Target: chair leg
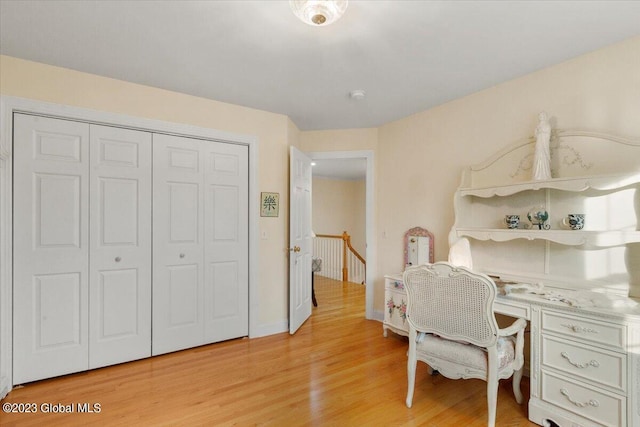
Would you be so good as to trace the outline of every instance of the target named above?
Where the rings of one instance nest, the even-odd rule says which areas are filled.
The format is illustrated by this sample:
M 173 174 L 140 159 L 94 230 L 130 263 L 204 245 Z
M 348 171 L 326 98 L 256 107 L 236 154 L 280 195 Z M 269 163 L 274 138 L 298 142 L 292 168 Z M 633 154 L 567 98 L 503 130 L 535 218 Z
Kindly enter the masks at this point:
M 524 367 L 522 367 L 522 368 L 514 372 L 513 377 L 513 390 L 517 403 L 520 404 L 523 402 L 523 395 L 520 388 L 520 383 L 523 375 Z
M 498 380 L 496 376 L 487 379 L 487 393 L 488 415 L 488 427 L 495 427 L 496 413 L 497 400 L 498 384 Z
M 411 409 L 412 406 L 412 402 L 414 391 L 417 360 L 415 349 L 412 351 L 410 343 L 409 355 L 408 353 L 407 371 L 408 385 L 406 401 L 406 406 Z

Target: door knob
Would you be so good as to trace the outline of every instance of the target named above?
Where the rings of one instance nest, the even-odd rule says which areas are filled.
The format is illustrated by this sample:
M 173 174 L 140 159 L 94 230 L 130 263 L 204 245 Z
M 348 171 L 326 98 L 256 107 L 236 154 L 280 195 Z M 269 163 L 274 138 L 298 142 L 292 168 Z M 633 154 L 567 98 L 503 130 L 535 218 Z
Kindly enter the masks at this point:
M 294 246 L 294 247 L 289 249 L 290 251 L 295 252 L 300 252 L 301 248 L 298 246 Z
M 119 262 L 121 261 L 121 257 L 119 256 L 118 255 L 115 259 L 115 262 Z
M 182 258 L 186 257 L 185 256 L 185 254 L 184 253 L 180 253 L 179 257 Z

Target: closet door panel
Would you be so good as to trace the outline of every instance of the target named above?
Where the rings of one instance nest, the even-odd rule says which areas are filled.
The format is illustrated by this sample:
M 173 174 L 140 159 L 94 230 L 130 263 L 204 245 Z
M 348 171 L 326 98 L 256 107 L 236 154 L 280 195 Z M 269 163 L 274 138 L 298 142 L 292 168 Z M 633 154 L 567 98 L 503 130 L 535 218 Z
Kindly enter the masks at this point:
M 81 224 L 80 218 L 81 212 L 81 177 L 77 176 L 46 173 L 35 173 L 33 176 L 35 185 L 33 191 L 33 195 L 35 199 L 35 220 L 34 229 L 37 247 L 41 249 L 48 248 L 60 248 L 65 247 L 80 248 Z
M 99 272 L 99 283 L 92 283 L 92 288 L 99 296 L 99 305 L 90 309 L 99 311 L 96 313 L 98 334 L 95 338 L 97 345 L 104 345 L 104 341 L 112 341 L 111 346 L 116 345 L 113 341 L 126 339 L 140 334 L 139 306 L 140 300 L 139 296 L 140 288 L 138 277 L 138 269 L 132 268 L 131 269 L 109 270 Z M 144 350 L 142 357 L 150 355 L 150 338 L 145 340 L 148 345 Z M 90 352 L 94 363 L 98 352 L 96 347 L 91 347 Z M 125 355 L 120 353 L 123 360 L 132 360 L 135 356 L 127 359 Z M 150 332 L 145 330 L 146 335 Z
M 170 312 L 169 326 L 177 328 L 187 326 L 199 327 L 200 324 L 198 316 L 199 310 L 198 304 L 199 298 L 199 265 L 195 264 L 190 265 L 168 266 L 169 273 L 170 299 L 169 314 Z
M 201 345 L 203 341 L 203 202 L 203 158 L 201 152 L 202 141 L 174 136 L 153 134 L 154 171 L 153 228 L 154 261 L 153 266 L 153 340 L 152 351 L 154 355 Z
M 200 239 L 198 235 L 200 231 L 199 222 L 199 211 L 201 187 L 200 183 L 171 182 L 167 182 L 166 187 L 169 198 L 168 202 L 169 210 L 168 224 L 169 230 L 169 242 L 178 245 L 184 244 L 198 246 Z
M 242 311 L 239 307 L 239 292 L 236 291 L 240 285 L 238 275 L 238 262 L 215 262 L 209 264 L 208 278 L 210 279 L 208 283 L 208 304 L 209 322 L 220 319 L 236 317 Z
M 139 224 L 140 197 L 146 197 L 150 199 L 150 187 L 146 193 L 141 195 L 139 189 L 140 179 L 126 179 L 101 176 L 97 178 L 97 186 L 95 195 L 99 197 L 98 203 L 101 211 L 96 214 L 100 226 L 99 230 L 98 243 L 104 247 L 120 246 L 125 247 L 137 247 L 139 238 L 138 233 Z
M 19 114 L 14 115 L 14 210 L 13 223 L 14 239 L 13 256 L 14 264 L 13 291 L 14 301 L 13 320 L 14 384 L 22 383 L 84 370 L 88 368 L 88 228 L 89 126 L 83 123 Z
M 205 257 L 207 267 L 205 273 L 205 342 L 214 342 L 248 335 L 248 147 L 239 145 L 209 142 L 204 147 L 206 158 L 205 180 L 206 184 L 205 199 Z
M 95 368 L 150 356 L 151 352 L 151 163 L 151 133 L 97 125 L 90 126 L 91 166 L 91 199 L 90 220 L 91 228 L 90 269 L 90 327 L 89 366 Z
M 34 318 L 39 320 L 34 325 L 36 347 L 42 349 L 71 346 L 75 347 L 81 344 L 81 325 L 80 321 L 81 313 L 80 300 L 81 296 L 80 285 L 80 275 L 76 273 L 69 274 L 42 274 L 34 277 L 34 297 L 32 303 L 34 309 Z

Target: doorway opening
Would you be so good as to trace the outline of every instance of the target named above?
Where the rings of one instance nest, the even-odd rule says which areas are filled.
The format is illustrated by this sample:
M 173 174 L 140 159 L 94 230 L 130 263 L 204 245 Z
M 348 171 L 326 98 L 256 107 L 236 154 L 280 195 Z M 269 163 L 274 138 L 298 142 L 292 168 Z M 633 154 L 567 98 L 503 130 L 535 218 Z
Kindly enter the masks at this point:
M 314 152 L 306 153 L 315 164 L 312 169 L 314 196 L 315 201 L 316 184 L 319 184 L 318 189 L 322 188 L 330 192 L 332 187 L 339 188 L 340 183 L 333 182 L 320 182 L 319 180 L 345 181 L 346 185 L 342 188 L 352 189 L 355 200 L 351 200 L 339 209 L 324 202 L 321 210 L 313 206 L 312 224 L 321 228 L 312 230 L 317 234 L 334 233 L 342 234 L 345 230 L 353 237 L 352 243 L 355 249 L 363 254 L 366 261 L 365 274 L 365 316 L 368 320 L 373 318 L 373 279 L 375 275 L 375 247 L 373 227 L 373 151 L 348 151 Z M 339 216 L 343 219 L 334 223 L 351 224 L 351 230 L 326 229 L 322 227 L 331 227 L 331 220 L 328 216 Z M 349 211 L 354 211 L 359 218 L 348 218 Z

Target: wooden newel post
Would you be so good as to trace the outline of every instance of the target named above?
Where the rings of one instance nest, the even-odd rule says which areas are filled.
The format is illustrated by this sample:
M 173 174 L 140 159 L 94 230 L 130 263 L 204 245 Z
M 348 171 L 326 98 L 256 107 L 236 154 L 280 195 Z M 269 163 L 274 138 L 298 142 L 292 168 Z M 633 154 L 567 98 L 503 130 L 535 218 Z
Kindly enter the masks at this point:
M 342 273 L 342 281 L 344 282 L 348 281 L 348 277 L 347 254 L 347 247 L 349 243 L 350 237 L 346 231 L 344 231 L 342 235 L 343 243 L 343 254 L 342 252 L 343 257 L 342 264 L 343 264 Z

